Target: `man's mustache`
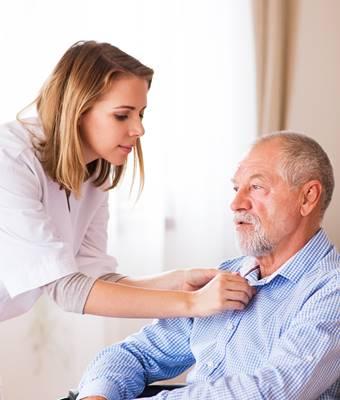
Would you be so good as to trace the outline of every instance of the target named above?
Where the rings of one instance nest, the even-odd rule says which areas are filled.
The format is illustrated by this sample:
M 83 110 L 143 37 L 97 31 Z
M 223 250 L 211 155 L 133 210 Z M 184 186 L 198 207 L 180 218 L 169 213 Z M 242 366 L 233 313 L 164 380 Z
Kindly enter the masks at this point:
M 256 225 L 260 225 L 260 219 L 255 215 L 253 215 L 245 211 L 239 211 L 234 213 L 234 223 L 240 223 L 245 222 L 243 223 L 248 223 Z

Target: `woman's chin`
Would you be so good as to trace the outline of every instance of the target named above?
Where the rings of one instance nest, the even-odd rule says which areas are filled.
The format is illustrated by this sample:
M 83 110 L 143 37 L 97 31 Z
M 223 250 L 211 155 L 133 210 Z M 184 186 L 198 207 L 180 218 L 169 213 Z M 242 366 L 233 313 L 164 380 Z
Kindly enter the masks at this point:
M 123 166 L 126 162 L 126 157 L 125 159 L 121 159 L 117 160 L 117 158 L 105 158 L 104 160 L 108 162 L 113 166 L 117 167 L 119 166 Z

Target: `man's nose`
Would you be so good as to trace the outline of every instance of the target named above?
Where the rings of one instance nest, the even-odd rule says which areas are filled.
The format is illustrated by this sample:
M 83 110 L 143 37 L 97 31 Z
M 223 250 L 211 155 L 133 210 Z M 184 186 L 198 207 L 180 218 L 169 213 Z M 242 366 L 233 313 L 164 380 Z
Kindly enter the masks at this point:
M 233 200 L 230 205 L 232 211 L 249 210 L 251 207 L 251 203 L 244 189 L 238 189 Z

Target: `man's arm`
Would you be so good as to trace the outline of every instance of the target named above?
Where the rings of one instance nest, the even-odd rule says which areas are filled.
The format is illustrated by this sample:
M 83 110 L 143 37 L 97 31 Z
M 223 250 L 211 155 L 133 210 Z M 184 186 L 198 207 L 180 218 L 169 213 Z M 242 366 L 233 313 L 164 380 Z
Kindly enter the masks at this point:
M 256 399 L 297 400 L 316 399 L 338 380 L 340 376 L 340 297 L 339 293 L 340 285 L 340 277 L 339 272 L 333 280 L 310 298 L 293 321 L 287 331 L 283 333 L 267 363 L 259 368 L 252 374 L 241 374 L 217 377 L 209 381 L 190 385 L 186 387 L 169 392 L 165 391 L 152 398 L 157 399 L 178 400 L 183 399 L 197 400 L 199 399 L 212 400 L 220 399 L 229 400 L 235 399 L 250 400 Z M 340 381 L 338 387 L 327 399 L 335 399 L 340 390 Z
M 79 400 L 88 397 L 100 396 L 106 399 L 133 399 L 141 393 L 146 385 L 158 380 L 168 379 L 178 375 L 191 366 L 195 361 L 191 352 L 189 341 L 192 323 L 192 319 L 182 318 L 161 320 L 146 327 L 139 333 L 130 337 L 123 342 L 109 347 L 100 352 L 95 359 L 89 366 L 79 386 Z

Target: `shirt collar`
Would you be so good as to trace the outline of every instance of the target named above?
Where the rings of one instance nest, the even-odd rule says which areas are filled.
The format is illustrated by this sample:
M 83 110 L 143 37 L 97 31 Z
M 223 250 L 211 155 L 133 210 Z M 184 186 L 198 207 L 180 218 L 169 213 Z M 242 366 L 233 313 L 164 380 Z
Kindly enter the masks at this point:
M 302 249 L 301 249 L 270 275 L 259 280 L 257 284 L 262 285 L 268 283 L 278 275 L 280 275 L 296 283 L 305 272 L 313 268 L 317 263 L 321 259 L 334 247 L 329 240 L 324 230 L 321 228 L 306 244 Z M 245 276 L 258 265 L 257 261 L 255 257 L 246 257 L 243 261 L 239 271 L 241 276 Z
M 255 270 L 258 265 L 258 263 L 255 257 L 247 257 L 242 263 L 242 265 L 239 272 L 242 277 L 248 278 L 253 270 Z M 278 275 L 279 275 L 286 265 L 291 259 L 290 259 L 279 268 L 270 275 L 264 278 L 258 279 L 254 282 L 254 278 L 250 280 L 251 285 L 263 285 L 268 283 L 272 280 Z
M 306 244 L 303 248 L 296 253 L 293 257 L 285 263 L 285 268 L 280 271 L 280 275 L 293 282 L 297 283 L 303 274 L 313 269 L 318 262 L 328 253 L 335 247 L 332 244 L 329 240 L 325 231 L 321 228 Z

